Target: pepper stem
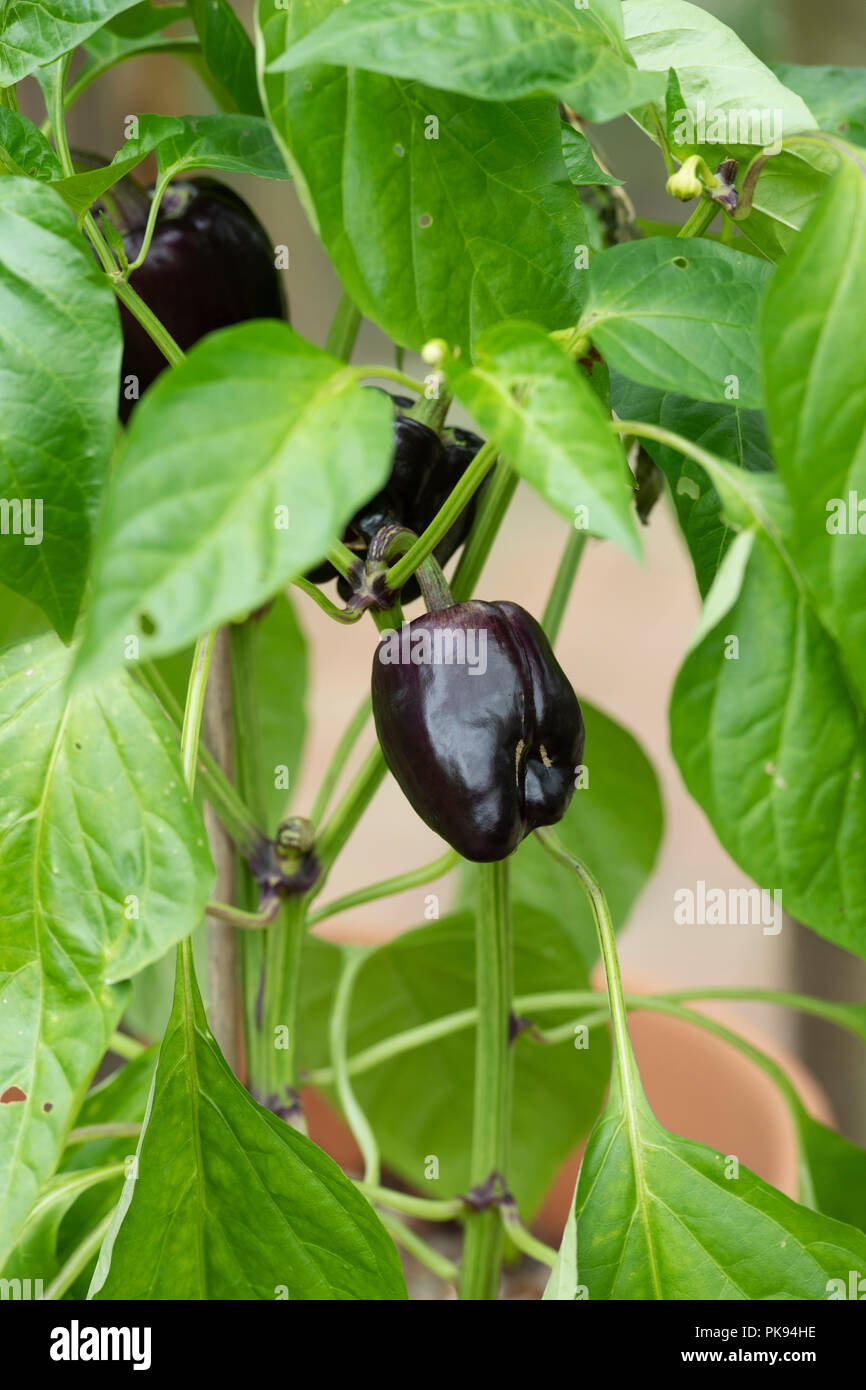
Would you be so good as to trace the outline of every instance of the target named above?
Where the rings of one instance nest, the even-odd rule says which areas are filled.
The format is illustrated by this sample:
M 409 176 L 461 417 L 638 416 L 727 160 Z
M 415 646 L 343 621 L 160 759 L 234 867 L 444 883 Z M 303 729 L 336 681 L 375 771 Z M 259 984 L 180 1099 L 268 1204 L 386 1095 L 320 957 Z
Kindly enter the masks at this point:
M 368 549 L 368 564 L 374 568 L 390 563 L 399 555 L 407 553 L 417 544 L 418 537 L 408 528 L 393 524 L 381 528 L 373 538 Z M 428 612 L 435 612 L 453 606 L 454 598 L 440 566 L 434 555 L 430 553 L 421 561 L 415 572 Z
M 507 860 L 478 866 L 478 902 L 476 920 L 476 992 L 478 1012 L 476 1039 L 473 1131 L 470 1176 L 471 1187 L 483 1187 L 493 1175 L 506 1172 L 510 1134 L 513 1057 L 509 1036 L 509 1021 L 512 998 L 512 949 Z M 487 1205 L 484 1209 L 467 1213 L 459 1297 L 468 1301 L 496 1300 L 503 1249 L 503 1228 L 496 1206 Z

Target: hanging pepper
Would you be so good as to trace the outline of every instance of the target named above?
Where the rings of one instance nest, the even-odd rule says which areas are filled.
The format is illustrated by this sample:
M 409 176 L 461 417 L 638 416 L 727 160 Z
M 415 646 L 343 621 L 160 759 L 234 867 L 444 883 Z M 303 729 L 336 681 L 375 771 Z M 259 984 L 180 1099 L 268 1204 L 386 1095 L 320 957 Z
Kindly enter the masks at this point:
M 287 318 L 286 302 L 270 239 L 251 209 L 232 189 L 208 177 L 173 184 L 163 196 L 149 249 L 142 265 L 130 274 L 129 282 L 182 349 L 187 350 L 207 333 L 254 318 Z M 138 399 L 167 365 L 159 348 L 125 306 L 121 306 L 123 352 L 119 414 L 125 422 Z M 122 237 L 127 258 L 133 263 L 141 248 L 152 195 L 128 177 L 101 200 Z M 135 378 L 133 398 L 126 395 L 129 378 Z
M 503 859 L 535 828 L 557 823 L 568 809 L 583 754 L 585 733 L 580 705 L 538 622 L 521 607 L 513 603 L 470 601 L 434 611 L 383 635 L 373 659 L 372 684 L 373 709 L 378 736 L 387 764 L 417 814 L 465 858 L 481 863 Z
M 484 442 L 476 434 L 459 428 L 449 429 L 442 440 L 426 425 L 402 413 L 413 404 L 407 397 L 392 397 L 398 410 L 394 425 L 394 442 L 391 471 L 385 486 L 353 516 L 343 536 L 344 543 L 362 559 L 375 533 L 387 524 L 405 525 L 416 534 L 423 532 L 440 509 Z M 435 558 L 444 565 L 465 540 L 474 519 L 478 494 L 475 494 L 435 549 Z M 315 583 L 323 583 L 335 577 L 333 566 L 325 562 L 306 576 Z M 419 596 L 417 581 L 413 578 L 403 588 L 401 598 L 406 604 Z M 337 589 L 345 602 L 351 597 L 352 589 L 348 582 L 340 576 Z

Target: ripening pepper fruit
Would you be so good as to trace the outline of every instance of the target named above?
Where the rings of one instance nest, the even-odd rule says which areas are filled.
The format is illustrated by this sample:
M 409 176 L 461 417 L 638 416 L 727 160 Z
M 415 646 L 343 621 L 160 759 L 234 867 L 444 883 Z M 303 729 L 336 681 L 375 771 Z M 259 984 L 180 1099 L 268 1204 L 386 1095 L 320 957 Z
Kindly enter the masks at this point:
M 347 546 L 362 557 L 376 532 L 388 524 L 404 525 L 419 535 L 429 525 L 483 444 L 477 435 L 462 429 L 449 430 L 444 441 L 426 425 L 398 412 L 394 424 L 394 444 L 391 472 L 385 486 L 358 510 L 347 526 L 343 539 Z M 435 557 L 443 566 L 465 540 L 474 518 L 478 496 L 477 492 L 435 549 Z M 334 577 L 335 571 L 327 561 L 307 575 L 313 582 L 323 583 Z M 410 602 L 420 594 L 414 577 L 402 588 L 402 602 Z M 338 591 L 345 602 L 351 595 L 351 588 L 345 579 L 338 578 Z M 392 397 L 399 411 L 409 408 L 412 401 L 402 397 Z
M 585 732 L 580 704 L 539 623 L 518 604 L 470 601 L 425 614 L 398 630 L 383 634 L 373 660 L 372 695 L 377 734 L 388 766 L 417 814 L 465 858 L 481 863 L 504 859 L 534 828 L 558 823 L 568 808 L 583 755 Z
M 255 318 L 287 318 L 286 302 L 270 239 L 251 209 L 233 190 L 208 177 L 172 184 L 163 197 L 146 259 L 128 281 L 184 351 L 214 330 Z M 121 305 L 123 340 L 120 415 L 125 422 L 137 400 L 126 397 L 123 384 L 131 377 L 136 378 L 139 397 L 167 365 L 164 356 L 137 320 Z M 134 262 L 140 251 L 152 193 L 125 181 L 124 196 L 106 198 L 129 260 Z

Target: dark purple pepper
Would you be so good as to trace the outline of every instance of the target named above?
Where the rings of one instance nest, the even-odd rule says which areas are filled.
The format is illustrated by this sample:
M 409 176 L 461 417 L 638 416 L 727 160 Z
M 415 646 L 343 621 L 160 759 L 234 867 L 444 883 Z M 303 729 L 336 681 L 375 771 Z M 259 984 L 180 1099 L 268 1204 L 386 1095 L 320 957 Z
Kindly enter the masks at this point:
M 462 476 L 483 442 L 478 436 L 461 429 L 448 430 L 444 442 L 427 426 L 401 413 L 395 419 L 392 469 L 385 486 L 353 516 L 343 536 L 344 543 L 362 558 L 375 533 L 387 524 L 405 525 L 418 535 L 428 526 Z M 435 550 L 435 558 L 444 565 L 465 540 L 474 519 L 477 503 L 477 493 L 466 506 Z M 335 571 L 327 561 L 306 575 L 312 582 L 323 583 L 335 577 Z M 403 603 L 411 602 L 419 596 L 418 584 L 413 576 L 401 591 Z M 338 592 L 345 602 L 351 597 L 351 587 L 345 579 L 338 577 Z M 400 411 L 410 408 L 412 401 L 402 397 L 391 397 Z
M 231 189 L 212 179 L 203 178 L 176 183 L 164 194 L 146 260 L 130 277 L 130 283 L 184 351 L 207 333 L 254 318 L 286 318 L 286 304 L 281 277 L 275 266 L 273 244 L 250 208 Z M 121 381 L 120 416 L 126 421 L 136 401 L 125 398 L 124 382 L 135 376 L 140 397 L 166 366 L 164 356 L 135 318 L 121 305 L 124 346 Z M 138 214 L 120 228 L 128 261 L 136 259 L 141 246 L 151 191 L 137 201 Z
M 583 755 L 585 732 L 580 705 L 539 624 L 524 608 L 509 602 L 490 603 L 473 600 L 420 616 L 397 632 L 384 634 L 373 659 L 372 696 L 377 733 L 388 766 L 417 814 L 465 858 L 481 863 L 506 858 L 534 828 L 558 823 L 568 808 Z

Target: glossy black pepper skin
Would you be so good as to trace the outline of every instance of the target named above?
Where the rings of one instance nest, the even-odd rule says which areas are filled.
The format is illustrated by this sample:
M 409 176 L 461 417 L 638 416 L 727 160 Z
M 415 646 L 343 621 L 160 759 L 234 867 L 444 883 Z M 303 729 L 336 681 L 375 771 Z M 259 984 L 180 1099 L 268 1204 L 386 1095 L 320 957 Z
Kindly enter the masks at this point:
M 514 603 L 470 601 L 418 617 L 389 641 L 384 635 L 373 658 L 372 697 L 377 732 L 387 764 L 418 815 L 464 857 L 478 863 L 506 858 L 533 828 L 557 823 L 567 811 L 584 748 L 585 730 L 580 705 L 539 624 L 526 610 Z M 414 642 L 428 641 L 434 658 L 437 632 L 441 644 L 440 661 L 389 661 L 399 647 L 401 657 L 410 655 Z M 475 632 L 465 651 L 477 664 L 476 674 L 469 662 L 447 664 L 447 653 L 460 654 L 446 634 Z M 486 633 L 486 669 L 481 669 L 482 633 Z
M 214 330 L 255 318 L 286 318 L 286 302 L 270 239 L 250 208 L 232 190 L 213 179 L 201 178 L 172 185 L 164 196 L 147 256 L 142 266 L 131 274 L 129 282 L 183 350 Z M 165 358 L 135 318 L 121 305 L 123 340 L 122 382 L 131 375 L 137 377 L 140 397 L 166 366 Z M 140 198 L 133 220 L 121 229 L 126 253 L 132 263 L 141 247 L 150 194 Z M 136 401 L 125 399 L 121 390 L 120 415 L 126 421 Z
M 458 429 L 448 431 L 443 442 L 427 425 L 399 413 L 394 422 L 394 448 L 391 473 L 383 489 L 360 508 L 350 522 L 343 537 L 344 543 L 362 557 L 377 530 L 388 524 L 404 525 L 419 535 L 428 526 L 462 476 L 483 442 L 476 434 Z M 475 494 L 436 548 L 435 557 L 443 566 L 465 540 L 474 519 L 478 494 Z M 336 573 L 327 561 L 306 576 L 314 582 L 325 583 Z M 419 596 L 417 581 L 412 577 L 401 591 L 404 604 L 412 601 Z M 338 581 L 338 591 L 345 602 L 351 595 L 351 586 L 341 577 Z M 404 397 L 392 397 L 399 411 L 409 408 L 413 402 Z

